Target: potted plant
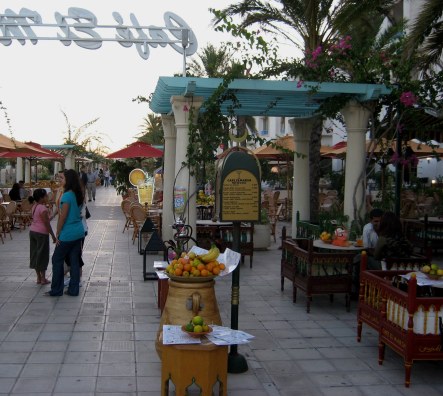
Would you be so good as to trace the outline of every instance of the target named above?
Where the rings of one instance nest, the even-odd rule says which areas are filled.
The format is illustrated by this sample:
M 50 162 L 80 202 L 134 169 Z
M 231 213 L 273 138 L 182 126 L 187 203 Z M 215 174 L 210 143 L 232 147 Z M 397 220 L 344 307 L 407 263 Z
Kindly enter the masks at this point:
M 127 196 L 128 191 L 132 186 L 129 181 L 129 174 L 134 168 L 133 166 L 129 166 L 127 163 L 116 160 L 110 167 L 111 172 L 113 175 L 114 185 L 116 189 L 118 195 L 122 195 L 123 199 Z
M 264 250 L 268 249 L 271 245 L 271 226 L 268 215 L 265 209 L 262 209 L 260 214 L 261 214 L 259 223 L 254 224 L 254 235 L 253 239 L 254 245 L 254 250 Z

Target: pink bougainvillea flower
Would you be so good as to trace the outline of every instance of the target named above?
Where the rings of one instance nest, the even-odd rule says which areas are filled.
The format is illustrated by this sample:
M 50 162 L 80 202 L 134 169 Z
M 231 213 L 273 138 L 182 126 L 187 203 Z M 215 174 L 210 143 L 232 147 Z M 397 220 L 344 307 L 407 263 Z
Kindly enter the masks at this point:
M 417 103 L 417 97 L 410 91 L 405 91 L 407 92 L 403 92 L 400 97 L 400 102 L 403 103 L 404 106 L 409 107 L 410 107 Z
M 391 157 L 390 160 L 391 163 L 397 163 L 397 162 L 399 159 L 398 153 L 395 152 Z
M 190 111 L 189 110 L 188 106 L 186 103 L 183 107 L 183 111 L 186 112 Z
M 174 251 L 169 251 L 168 254 L 168 259 L 171 260 L 175 259 L 177 256 L 176 252 Z
M 305 81 L 301 79 L 297 81 L 297 88 L 301 88 L 304 82 Z

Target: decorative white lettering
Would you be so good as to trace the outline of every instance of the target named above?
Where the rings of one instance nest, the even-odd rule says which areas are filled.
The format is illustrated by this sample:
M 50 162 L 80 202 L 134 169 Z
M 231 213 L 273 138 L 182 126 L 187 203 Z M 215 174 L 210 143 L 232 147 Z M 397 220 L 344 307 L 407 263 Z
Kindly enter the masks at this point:
M 138 53 L 144 59 L 148 59 L 150 54 L 150 47 L 157 48 L 158 46 L 165 47 L 169 44 L 174 50 L 181 54 L 185 52 L 185 56 L 191 56 L 197 51 L 198 45 L 196 37 L 187 23 L 181 17 L 169 11 L 164 14 L 165 27 L 161 27 L 152 25 L 146 26 L 141 25 L 134 14 L 130 13 L 131 26 L 125 25 L 123 17 L 117 12 L 112 13 L 113 18 L 118 24 L 114 26 L 104 25 L 98 25 L 96 16 L 91 12 L 85 9 L 76 7 L 69 7 L 67 15 L 56 12 L 54 13 L 56 24 L 43 24 L 40 14 L 36 12 L 22 7 L 18 15 L 9 9 L 5 9 L 5 14 L 0 14 L 0 43 L 8 47 L 15 39 L 23 46 L 28 39 L 34 45 L 40 40 L 59 40 L 63 45 L 68 46 L 74 41 L 78 46 L 88 49 L 99 49 L 104 41 L 115 41 L 124 47 L 128 48 L 135 44 Z M 60 30 L 55 37 L 38 36 L 33 30 L 38 27 L 51 28 L 59 28 Z M 116 33 L 113 38 L 102 38 L 97 31 L 99 29 L 114 29 Z
M 28 37 L 34 46 L 37 42 L 37 37 L 36 35 L 30 26 L 28 20 L 34 23 L 33 24 L 37 25 L 41 24 L 41 16 L 36 12 L 23 7 L 18 14 L 17 14 L 10 9 L 5 9 L 5 15 L 0 15 L 0 30 L 3 37 L 14 37 L 23 46 L 26 42 L 25 38 Z M 12 39 L 8 39 L 0 38 L 0 43 L 8 47 L 12 43 Z M 20 30 L 23 29 L 24 33 Z
M 190 44 L 186 48 L 186 55 L 189 56 L 193 55 L 197 51 L 198 45 L 197 40 L 192 30 L 186 22 L 182 18 L 175 14 L 171 12 L 166 12 L 164 15 L 165 26 L 170 29 L 171 34 L 176 38 L 180 40 L 182 39 L 183 30 L 176 30 L 172 29 L 178 27 L 184 29 L 188 29 L 189 33 L 188 39 Z M 170 46 L 182 55 L 184 51 L 183 47 L 172 43 Z

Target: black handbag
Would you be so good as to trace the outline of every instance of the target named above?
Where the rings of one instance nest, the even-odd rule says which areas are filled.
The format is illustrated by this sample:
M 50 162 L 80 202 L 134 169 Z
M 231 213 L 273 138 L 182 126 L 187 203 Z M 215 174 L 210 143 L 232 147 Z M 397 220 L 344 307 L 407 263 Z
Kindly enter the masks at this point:
M 92 216 L 91 215 L 87 206 L 85 206 L 85 218 L 88 219 Z

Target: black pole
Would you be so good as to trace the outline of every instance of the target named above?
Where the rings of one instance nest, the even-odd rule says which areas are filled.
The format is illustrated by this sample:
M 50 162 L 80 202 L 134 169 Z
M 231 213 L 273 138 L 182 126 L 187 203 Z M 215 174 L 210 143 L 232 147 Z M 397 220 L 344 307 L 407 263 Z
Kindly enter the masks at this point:
M 232 277 L 231 306 L 231 328 L 238 331 L 239 302 L 239 291 L 240 287 L 239 283 L 240 277 L 240 263 L 233 272 Z M 231 345 L 228 357 L 228 373 L 242 373 L 248 371 L 248 366 L 245 357 L 237 352 L 237 344 Z M 232 247 L 233 251 L 240 252 L 240 232 L 241 222 L 233 222 L 233 238 Z
M 401 167 L 402 167 L 401 160 L 401 154 L 402 156 L 401 147 L 401 140 L 400 131 L 397 131 L 396 148 L 397 159 L 395 172 L 396 176 L 395 181 L 395 212 L 396 216 L 400 217 L 401 199 L 402 176 Z

